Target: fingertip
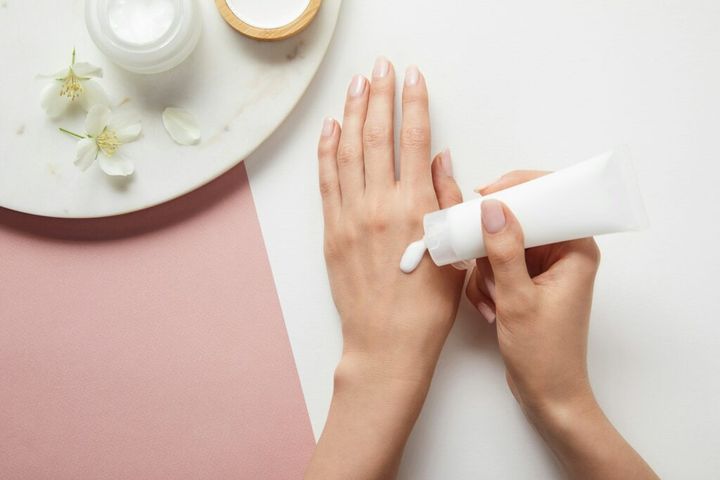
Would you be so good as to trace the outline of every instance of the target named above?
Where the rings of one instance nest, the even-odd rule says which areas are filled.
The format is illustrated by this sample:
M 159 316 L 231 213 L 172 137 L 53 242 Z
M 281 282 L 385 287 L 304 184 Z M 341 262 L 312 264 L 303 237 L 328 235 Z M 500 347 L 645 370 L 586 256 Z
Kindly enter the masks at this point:
M 453 171 L 451 154 L 449 149 L 446 149 L 434 157 L 431 167 L 432 179 L 439 205 L 441 209 L 447 208 L 462 202 L 462 194 L 453 176 Z
M 373 79 L 383 79 L 389 77 L 393 72 L 393 64 L 386 57 L 381 55 L 377 57 L 373 71 L 372 75 Z
M 353 77 L 348 88 L 347 94 L 349 98 L 357 98 L 362 97 L 367 90 L 367 86 L 368 82 L 364 76 L 360 74 L 353 75 Z
M 481 301 L 475 306 L 479 312 L 485 319 L 489 324 L 493 324 L 496 319 L 496 314 L 494 310 L 486 303 Z
M 406 70 L 405 79 L 405 87 L 413 87 L 418 86 L 422 78 L 422 75 L 420 71 L 418 66 L 414 65 L 410 65 Z
M 334 118 L 330 117 L 324 118 L 321 133 L 321 139 L 326 141 L 334 136 L 336 128 L 337 123 Z
M 319 155 L 322 157 L 327 157 L 336 155 L 340 134 L 340 125 L 333 117 L 325 117 L 323 120 L 319 141 L 318 148 Z
M 481 214 L 482 226 L 485 232 L 493 235 L 501 232 L 506 227 L 507 219 L 505 212 L 504 204 L 498 200 L 492 199 L 488 200 L 484 200 L 481 204 Z
M 405 75 L 403 94 L 403 102 L 407 104 L 417 102 L 421 105 L 426 105 L 428 102 L 428 92 L 425 78 L 424 76 L 418 67 L 413 65 L 407 68 Z

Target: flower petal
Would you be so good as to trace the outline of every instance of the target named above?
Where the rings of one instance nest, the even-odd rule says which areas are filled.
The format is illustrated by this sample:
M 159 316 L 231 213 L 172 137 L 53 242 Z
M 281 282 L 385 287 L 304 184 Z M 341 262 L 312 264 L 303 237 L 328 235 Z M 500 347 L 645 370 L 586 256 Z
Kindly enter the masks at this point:
M 84 172 L 94 162 L 98 155 L 98 148 L 94 140 L 86 138 L 79 141 L 76 147 L 76 156 L 74 164 Z
M 80 104 L 84 110 L 89 111 L 94 105 L 101 105 L 108 106 L 110 102 L 104 90 L 100 85 L 100 84 L 92 80 L 88 80 L 86 81 L 82 81 L 83 92 L 79 99 Z
M 82 77 L 93 77 L 100 78 L 103 76 L 103 72 L 101 68 L 86 62 L 77 62 L 71 67 L 77 76 Z
M 170 137 L 176 142 L 181 145 L 194 145 L 199 143 L 201 139 L 201 133 L 194 116 L 189 111 L 178 108 L 166 108 L 162 114 L 163 123 Z
M 111 157 L 101 155 L 99 159 L 99 164 L 101 168 L 107 175 L 114 176 L 131 176 L 134 172 L 134 166 L 132 161 L 118 153 L 117 153 Z
M 41 94 L 41 106 L 51 118 L 55 118 L 61 115 L 71 103 L 69 98 L 61 95 L 60 93 L 62 89 L 62 82 L 54 81 L 45 87 Z
M 142 125 L 137 116 L 133 114 L 126 113 L 114 114 L 109 123 L 108 127 L 116 132 L 118 139 L 121 143 L 129 143 L 136 140 L 140 136 L 142 129 Z
M 142 124 L 138 122 L 138 123 L 128 125 L 120 129 L 115 130 L 119 141 L 123 144 L 132 142 L 136 140 L 140 135 L 142 131 Z
M 103 131 L 110 121 L 111 113 L 110 109 L 106 106 L 102 105 L 96 105 L 91 107 L 85 121 L 85 129 L 88 135 L 93 136 L 97 136 Z
M 69 72 L 69 68 L 67 66 L 66 68 L 51 74 L 40 74 L 35 77 L 39 78 L 48 79 L 63 80 L 68 76 Z

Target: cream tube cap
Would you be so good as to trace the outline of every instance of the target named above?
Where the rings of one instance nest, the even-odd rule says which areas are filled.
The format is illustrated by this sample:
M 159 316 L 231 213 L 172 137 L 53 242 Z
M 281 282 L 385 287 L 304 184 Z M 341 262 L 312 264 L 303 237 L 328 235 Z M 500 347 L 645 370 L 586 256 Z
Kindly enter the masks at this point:
M 424 237 L 425 243 L 429 253 L 434 263 L 438 266 L 442 266 L 454 264 L 461 260 L 454 249 L 452 244 L 451 233 L 451 227 L 448 216 L 448 209 L 425 214 L 423 222 L 425 236 Z

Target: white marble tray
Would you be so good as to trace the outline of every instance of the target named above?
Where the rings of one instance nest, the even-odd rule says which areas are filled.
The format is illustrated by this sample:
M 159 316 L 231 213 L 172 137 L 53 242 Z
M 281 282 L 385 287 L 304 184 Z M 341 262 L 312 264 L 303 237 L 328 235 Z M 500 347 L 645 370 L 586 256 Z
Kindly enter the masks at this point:
M 204 26 L 203 35 L 195 52 L 185 63 L 170 72 L 153 76 L 134 75 L 115 67 L 98 51 L 87 35 L 84 24 L 84 2 L 77 0 L 0 0 L 0 49 L 3 67 L 0 125 L 0 206 L 19 211 L 46 216 L 83 218 L 109 216 L 140 210 L 180 196 L 212 180 L 243 160 L 268 137 L 287 116 L 308 86 L 326 51 L 334 31 L 341 0 L 326 0 L 312 25 L 296 37 L 277 43 L 262 43 L 243 37 L 224 23 L 211 0 L 200 0 Z M 58 120 L 47 119 L 39 104 L 39 95 L 47 80 L 38 79 L 36 75 L 51 73 L 66 66 L 73 46 L 77 49 L 79 61 L 88 61 L 104 68 L 105 77 L 101 81 L 117 110 L 138 112 L 143 122 L 143 138 L 122 148 L 135 161 L 136 173 L 127 179 L 107 177 L 95 164 L 83 173 L 73 165 L 75 140 L 59 132 L 58 126 L 81 132 L 85 112 L 69 112 Z M 194 112 L 204 133 L 202 144 L 192 147 L 182 147 L 172 142 L 162 126 L 161 113 L 168 106 L 182 107 Z

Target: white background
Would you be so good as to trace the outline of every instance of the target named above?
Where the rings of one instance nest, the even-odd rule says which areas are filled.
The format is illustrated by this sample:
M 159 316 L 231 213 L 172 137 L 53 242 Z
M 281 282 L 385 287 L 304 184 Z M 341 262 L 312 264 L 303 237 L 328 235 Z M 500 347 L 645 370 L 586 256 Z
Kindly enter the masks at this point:
M 354 72 L 370 73 L 376 55 L 385 54 L 403 71 L 410 62 L 419 64 L 431 88 L 435 151 L 450 145 L 454 154 L 456 175 L 467 197 L 474 187 L 514 168 L 557 169 L 624 143 L 631 147 L 653 225 L 648 232 L 600 238 L 604 258 L 598 280 L 590 336 L 590 370 L 595 391 L 611 420 L 664 478 L 715 479 L 720 471 L 720 322 L 718 315 L 720 263 L 719 237 L 720 201 L 720 3 L 716 0 L 561 0 L 429 1 L 346 0 L 329 54 L 304 99 L 275 135 L 247 161 L 252 187 L 315 434 L 321 431 L 331 395 L 333 370 L 340 352 L 339 321 L 329 294 L 321 250 L 322 222 L 316 175 L 315 145 L 324 115 L 341 116 L 346 86 Z M 440 362 L 430 395 L 407 449 L 401 475 L 403 479 L 556 478 L 560 475 L 554 460 L 522 416 L 506 386 L 493 328 L 483 324 L 465 301 Z

